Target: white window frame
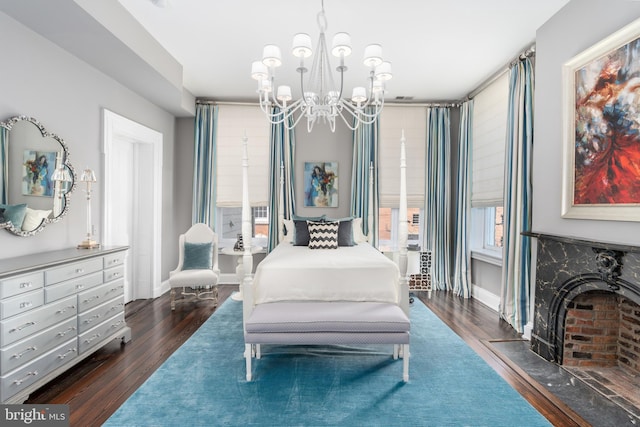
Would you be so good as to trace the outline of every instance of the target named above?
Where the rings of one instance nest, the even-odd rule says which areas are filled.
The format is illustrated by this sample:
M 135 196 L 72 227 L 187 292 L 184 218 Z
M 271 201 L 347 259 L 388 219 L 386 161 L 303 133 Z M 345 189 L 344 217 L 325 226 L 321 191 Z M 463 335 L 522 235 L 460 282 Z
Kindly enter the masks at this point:
M 223 224 L 224 220 L 224 209 L 238 209 L 242 207 L 216 207 L 216 230 L 222 230 L 224 226 Z M 224 238 L 221 231 L 219 234 L 219 243 L 220 247 L 233 247 L 236 242 L 236 238 Z M 252 237 L 252 246 L 257 246 L 266 247 L 268 243 L 268 237 Z M 255 235 L 255 225 L 260 223 L 253 217 L 252 223 L 253 227 L 252 234 Z M 267 215 L 268 213 L 268 206 L 267 208 Z M 252 210 L 252 216 L 253 214 L 253 208 Z M 240 231 L 241 229 L 241 223 L 240 225 Z
M 388 208 L 391 209 L 391 231 L 389 240 L 383 240 L 379 239 L 379 247 L 387 249 L 397 249 L 399 221 L 399 208 Z M 419 231 L 418 235 L 416 239 L 408 239 L 408 245 L 420 245 L 422 241 L 422 237 L 424 234 L 424 210 L 419 208 Z
M 498 266 L 502 266 L 503 248 L 493 245 L 489 243 L 489 238 L 493 235 L 494 231 L 495 206 L 490 207 L 471 208 L 471 226 L 470 241 L 471 257 Z

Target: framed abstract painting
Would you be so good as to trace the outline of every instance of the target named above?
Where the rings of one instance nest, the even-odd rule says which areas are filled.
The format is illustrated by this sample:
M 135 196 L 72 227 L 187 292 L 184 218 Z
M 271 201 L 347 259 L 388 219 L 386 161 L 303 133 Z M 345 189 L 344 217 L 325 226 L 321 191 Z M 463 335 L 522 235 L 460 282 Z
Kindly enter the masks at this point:
M 637 20 L 576 56 L 563 66 L 563 155 L 564 159 L 562 216 L 566 218 L 630 221 L 640 221 L 640 20 Z
M 311 207 L 338 207 L 338 162 L 305 162 L 304 167 L 305 196 L 304 201 L 304 206 Z

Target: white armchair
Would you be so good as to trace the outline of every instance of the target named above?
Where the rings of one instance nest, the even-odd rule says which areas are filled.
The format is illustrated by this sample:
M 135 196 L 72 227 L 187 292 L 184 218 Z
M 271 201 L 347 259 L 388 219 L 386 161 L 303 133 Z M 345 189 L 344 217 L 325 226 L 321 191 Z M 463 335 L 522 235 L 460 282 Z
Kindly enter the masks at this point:
M 185 233 L 179 236 L 179 254 L 178 267 L 169 273 L 171 309 L 175 311 L 176 293 L 176 288 L 182 288 L 182 297 L 191 296 L 201 300 L 213 300 L 217 306 L 218 296 L 217 286 L 220 275 L 218 264 L 218 238 L 216 233 L 203 223 L 196 223 Z M 185 289 L 190 288 L 190 292 Z

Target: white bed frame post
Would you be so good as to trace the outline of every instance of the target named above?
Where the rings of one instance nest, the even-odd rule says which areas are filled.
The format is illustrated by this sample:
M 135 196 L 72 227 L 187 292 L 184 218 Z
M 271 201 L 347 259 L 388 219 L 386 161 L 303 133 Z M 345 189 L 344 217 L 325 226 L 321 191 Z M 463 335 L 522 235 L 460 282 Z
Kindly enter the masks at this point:
M 400 191 L 398 239 L 399 261 L 399 266 L 401 278 L 400 287 L 401 295 L 400 304 L 407 314 L 409 313 L 409 296 L 407 272 L 408 264 L 408 234 L 407 211 L 407 195 L 406 172 L 406 155 L 404 129 L 401 136 L 400 159 Z
M 284 240 L 284 162 L 281 162 L 280 171 L 280 185 L 279 189 L 278 212 L 278 244 Z
M 244 321 L 247 318 L 251 311 L 253 304 L 253 296 L 251 291 L 252 281 L 253 259 L 251 251 L 252 234 L 251 213 L 251 208 L 249 200 L 248 181 L 248 139 L 245 134 L 243 141 L 242 173 L 243 179 L 242 212 L 242 234 L 244 250 L 243 257 L 244 277 L 241 284 L 242 288 Z
M 368 209 L 367 222 L 368 226 L 367 241 L 373 246 L 375 246 L 373 229 L 374 225 L 374 194 L 373 196 L 374 188 L 374 168 L 373 163 L 371 161 L 369 171 L 369 180 L 368 185 L 369 189 L 368 194 Z

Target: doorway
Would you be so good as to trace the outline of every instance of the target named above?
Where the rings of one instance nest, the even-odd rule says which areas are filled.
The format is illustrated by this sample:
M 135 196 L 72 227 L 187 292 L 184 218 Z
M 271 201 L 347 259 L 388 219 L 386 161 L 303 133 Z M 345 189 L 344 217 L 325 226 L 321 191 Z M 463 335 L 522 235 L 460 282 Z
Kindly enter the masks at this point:
M 161 295 L 161 212 L 162 190 L 162 134 L 145 126 L 105 109 L 103 110 L 104 166 L 105 175 L 103 189 L 104 196 L 102 229 L 104 234 L 102 239 L 105 246 L 116 245 L 125 245 L 129 247 L 125 272 L 125 303 L 137 299 L 155 298 Z

